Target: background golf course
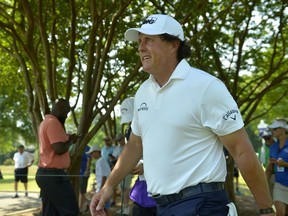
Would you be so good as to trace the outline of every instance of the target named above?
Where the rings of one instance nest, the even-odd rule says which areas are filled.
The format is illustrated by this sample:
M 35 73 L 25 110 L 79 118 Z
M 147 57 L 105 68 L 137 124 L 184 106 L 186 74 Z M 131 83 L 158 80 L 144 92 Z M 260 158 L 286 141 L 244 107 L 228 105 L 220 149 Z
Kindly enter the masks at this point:
M 0 192 L 7 192 L 14 191 L 14 166 L 12 165 L 0 165 L 0 169 L 2 173 L 3 179 L 0 179 Z M 28 176 L 28 191 L 31 192 L 40 192 L 40 190 L 35 180 L 35 176 L 37 169 L 37 165 L 31 165 L 33 166 L 29 167 Z M 88 190 L 88 191 L 92 190 L 92 185 L 95 180 L 95 174 L 91 174 L 89 179 Z M 18 184 L 18 190 L 19 192 L 24 191 L 24 187 L 22 183 L 20 181 Z

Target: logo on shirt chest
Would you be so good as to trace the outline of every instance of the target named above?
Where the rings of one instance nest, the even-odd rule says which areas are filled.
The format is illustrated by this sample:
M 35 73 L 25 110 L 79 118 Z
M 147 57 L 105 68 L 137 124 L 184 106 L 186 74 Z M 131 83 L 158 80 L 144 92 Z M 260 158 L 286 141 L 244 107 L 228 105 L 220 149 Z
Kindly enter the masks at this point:
M 148 111 L 148 107 L 146 103 L 144 103 L 146 102 L 142 103 L 138 109 L 137 108 L 138 112 L 143 111 Z

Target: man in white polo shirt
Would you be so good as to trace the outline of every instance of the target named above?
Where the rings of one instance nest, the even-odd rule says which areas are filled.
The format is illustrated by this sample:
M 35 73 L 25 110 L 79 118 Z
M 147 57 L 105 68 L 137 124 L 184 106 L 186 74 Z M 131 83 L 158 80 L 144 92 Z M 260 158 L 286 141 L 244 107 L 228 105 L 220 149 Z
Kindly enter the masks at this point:
M 190 47 L 186 43 L 181 25 L 169 15 L 154 14 L 145 19 L 141 28 L 133 28 L 126 31 L 125 38 L 131 41 L 138 41 L 138 48 L 143 69 L 150 74 L 150 78 L 142 84 L 135 95 L 134 110 L 134 116 L 132 124 L 132 133 L 130 139 L 106 183 L 100 192 L 93 197 L 90 207 L 92 215 L 105 215 L 103 206 L 106 200 L 111 196 L 113 189 L 125 175 L 131 171 L 143 154 L 145 175 L 148 187 L 148 191 L 157 203 L 157 215 L 166 216 L 206 215 L 221 216 L 227 215 L 229 209 L 227 205 L 229 201 L 223 186 L 227 175 L 223 146 L 230 152 L 253 194 L 262 215 L 275 215 L 274 212 L 266 178 L 246 133 L 240 112 L 235 102 L 223 83 L 218 79 L 203 71 L 191 67 L 185 59 L 191 55 Z
M 15 195 L 11 198 L 18 198 L 18 182 L 20 181 L 23 183 L 25 191 L 25 197 L 29 196 L 28 195 L 28 168 L 33 164 L 34 160 L 34 155 L 26 151 L 25 152 L 25 147 L 23 145 L 19 145 L 18 147 L 18 151 L 14 154 L 13 159 L 15 164 L 14 165 L 15 168 L 14 173 L 15 178 L 14 183 Z

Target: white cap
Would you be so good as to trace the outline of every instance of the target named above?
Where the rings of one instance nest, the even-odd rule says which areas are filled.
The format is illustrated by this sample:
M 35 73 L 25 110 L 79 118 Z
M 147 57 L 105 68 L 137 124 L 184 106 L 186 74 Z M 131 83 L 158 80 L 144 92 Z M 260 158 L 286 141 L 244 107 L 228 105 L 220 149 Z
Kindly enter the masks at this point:
M 272 129 L 277 128 L 281 128 L 288 129 L 288 127 L 287 123 L 283 120 L 275 120 L 272 124 L 268 126 L 268 127 Z
M 272 136 L 272 132 L 268 130 L 267 130 L 263 131 L 263 132 L 261 136 L 264 137 L 268 137 Z
M 128 123 L 132 121 L 133 117 L 134 107 L 134 98 L 132 97 L 128 98 L 127 98 L 122 102 L 120 110 L 121 110 L 121 119 L 120 124 Z
M 92 146 L 89 151 L 86 152 L 86 154 L 90 154 L 95 151 L 97 151 L 101 152 L 101 150 L 98 146 L 94 145 L 96 146 Z
M 175 19 L 168 15 L 158 14 L 155 14 L 151 15 L 143 21 L 143 23 L 140 28 L 132 28 L 128 29 L 125 33 L 125 39 L 131 41 L 138 41 L 139 37 L 139 32 L 144 34 L 151 35 L 159 35 L 167 33 L 167 34 L 178 37 L 181 41 L 185 41 L 184 36 L 183 30 L 179 22 L 178 23 Z

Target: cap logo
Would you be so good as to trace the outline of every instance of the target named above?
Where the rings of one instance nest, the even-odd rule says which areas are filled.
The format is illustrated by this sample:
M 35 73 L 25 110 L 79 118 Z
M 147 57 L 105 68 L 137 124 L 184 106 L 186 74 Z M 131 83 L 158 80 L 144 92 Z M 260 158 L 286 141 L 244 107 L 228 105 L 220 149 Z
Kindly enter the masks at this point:
M 122 115 L 123 114 L 126 112 L 128 112 L 128 109 L 126 108 L 122 108 L 121 111 Z
M 143 21 L 142 25 L 147 24 L 152 24 L 156 22 L 157 18 L 153 17 L 149 17 Z

